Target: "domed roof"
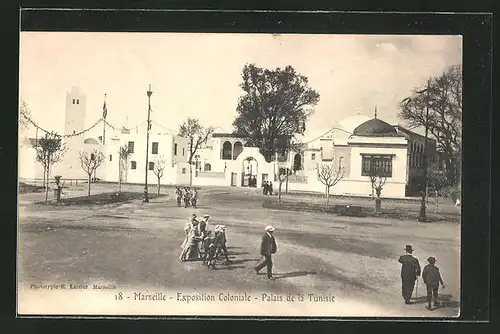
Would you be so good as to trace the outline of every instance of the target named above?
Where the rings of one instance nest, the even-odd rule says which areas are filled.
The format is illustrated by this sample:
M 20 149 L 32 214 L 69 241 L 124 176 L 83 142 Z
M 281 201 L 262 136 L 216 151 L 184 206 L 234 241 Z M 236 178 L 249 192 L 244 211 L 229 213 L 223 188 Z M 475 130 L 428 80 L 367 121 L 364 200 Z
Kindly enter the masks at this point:
M 352 134 L 357 136 L 376 137 L 388 137 L 399 136 L 396 130 L 393 126 L 388 123 L 376 118 L 373 118 L 363 123 L 355 128 Z

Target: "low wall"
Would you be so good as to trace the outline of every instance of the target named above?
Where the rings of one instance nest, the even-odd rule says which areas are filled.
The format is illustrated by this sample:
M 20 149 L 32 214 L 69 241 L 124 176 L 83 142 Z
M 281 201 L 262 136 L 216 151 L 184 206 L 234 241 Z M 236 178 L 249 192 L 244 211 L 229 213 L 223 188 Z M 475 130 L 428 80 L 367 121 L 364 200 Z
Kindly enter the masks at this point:
M 230 186 L 230 179 L 225 177 L 215 176 L 200 176 L 200 173 L 198 177 L 193 177 L 192 184 L 198 186 Z

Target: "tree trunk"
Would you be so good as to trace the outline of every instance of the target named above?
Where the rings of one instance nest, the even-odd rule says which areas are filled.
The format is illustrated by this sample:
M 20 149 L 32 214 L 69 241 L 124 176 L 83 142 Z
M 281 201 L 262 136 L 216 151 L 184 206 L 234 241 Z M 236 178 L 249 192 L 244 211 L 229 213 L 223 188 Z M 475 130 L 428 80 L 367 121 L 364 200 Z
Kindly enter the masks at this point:
M 90 196 L 91 183 L 91 179 L 92 173 L 89 173 L 88 176 L 88 196 Z
M 329 196 L 330 198 L 329 194 L 330 195 L 329 191 L 330 187 L 326 186 L 326 192 L 327 202 L 327 206 L 329 206 Z
M 157 194 L 160 195 L 160 178 L 161 177 L 157 176 L 158 181 L 158 185 Z
M 190 168 L 189 169 L 189 185 L 191 188 L 192 184 L 192 165 L 193 164 L 189 163 Z
M 448 184 L 449 185 L 455 186 L 457 183 L 455 172 L 455 165 L 453 162 L 451 157 L 445 159 L 446 173 Z
M 381 201 L 380 197 L 376 197 L 375 200 L 375 209 L 376 213 L 380 213 L 381 209 Z
M 285 193 L 288 194 L 288 180 L 289 174 L 288 176 L 288 171 L 287 169 L 286 184 Z
M 49 184 L 50 170 L 50 155 L 51 154 L 47 153 L 47 161 L 46 174 L 47 172 L 46 180 L 45 197 L 45 203 L 49 202 L 48 201 Z
M 44 163 L 43 168 L 43 186 L 45 189 L 46 185 L 46 166 Z
M 278 202 L 281 203 L 281 194 L 282 182 L 283 181 L 279 180 L 278 196 Z
M 121 193 L 122 177 L 122 163 L 123 162 L 119 161 L 119 172 L 118 189 L 118 193 Z

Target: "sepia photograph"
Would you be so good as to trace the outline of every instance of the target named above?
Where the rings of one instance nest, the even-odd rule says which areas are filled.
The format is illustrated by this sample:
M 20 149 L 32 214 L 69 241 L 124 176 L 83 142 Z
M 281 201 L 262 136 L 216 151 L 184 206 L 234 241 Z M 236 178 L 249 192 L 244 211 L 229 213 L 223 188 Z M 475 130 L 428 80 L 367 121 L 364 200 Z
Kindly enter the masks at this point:
M 149 32 L 24 32 L 20 33 L 19 70 L 18 213 L 17 268 L 17 315 L 81 316 L 346 317 L 409 317 L 454 318 L 460 316 L 461 282 L 462 35 L 389 35 Z

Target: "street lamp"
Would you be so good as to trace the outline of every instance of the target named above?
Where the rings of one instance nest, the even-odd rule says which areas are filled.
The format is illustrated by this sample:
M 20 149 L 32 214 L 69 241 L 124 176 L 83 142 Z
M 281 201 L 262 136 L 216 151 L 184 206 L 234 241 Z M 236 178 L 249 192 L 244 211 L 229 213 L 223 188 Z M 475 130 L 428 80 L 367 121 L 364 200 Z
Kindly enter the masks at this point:
M 147 92 L 148 100 L 148 110 L 147 133 L 146 150 L 145 177 L 144 198 L 144 202 L 147 203 L 149 202 L 148 193 L 148 178 L 149 166 L 148 162 L 149 140 L 150 127 L 151 127 L 150 119 L 150 115 L 151 107 L 150 100 L 152 93 L 151 89 L 151 85 L 149 85 L 149 88 Z
M 425 127 L 425 134 L 423 168 L 423 177 L 422 192 L 420 212 L 418 220 L 420 222 L 427 222 L 426 213 L 426 200 L 428 180 L 428 139 L 429 117 L 430 95 L 430 78 L 427 83 L 427 88 L 417 92 L 417 94 L 421 94 L 426 93 L 426 102 Z M 402 101 L 407 104 L 412 101 L 408 98 Z

